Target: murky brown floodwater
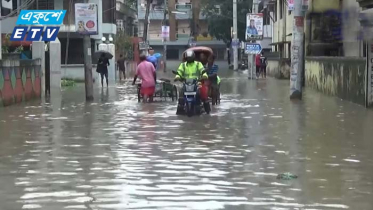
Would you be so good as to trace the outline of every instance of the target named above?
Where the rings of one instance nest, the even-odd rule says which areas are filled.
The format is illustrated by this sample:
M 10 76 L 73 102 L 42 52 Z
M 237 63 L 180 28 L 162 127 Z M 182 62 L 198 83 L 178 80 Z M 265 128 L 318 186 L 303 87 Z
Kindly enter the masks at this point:
M 295 210 L 336 209 L 373 210 L 373 152 L 373 112 L 356 105 L 310 91 L 305 92 L 305 99 L 298 103 L 291 103 L 288 98 L 288 81 L 248 81 L 245 75 L 226 73 L 223 86 L 222 104 L 215 108 L 210 116 L 188 118 L 175 116 L 176 104 L 168 102 L 143 105 L 137 103 L 133 88 L 127 84 L 105 90 L 97 89 L 96 102 L 92 104 L 84 104 L 84 88 L 79 87 L 64 92 L 62 99 L 56 99 L 49 104 L 32 103 L 0 109 L 0 210 L 41 209 L 53 210 L 66 209 L 167 209 L 171 210 L 186 209 L 210 210 L 225 209 L 248 209 Z M 289 172 L 299 175 L 299 179 L 288 181 L 276 180 L 276 174 Z

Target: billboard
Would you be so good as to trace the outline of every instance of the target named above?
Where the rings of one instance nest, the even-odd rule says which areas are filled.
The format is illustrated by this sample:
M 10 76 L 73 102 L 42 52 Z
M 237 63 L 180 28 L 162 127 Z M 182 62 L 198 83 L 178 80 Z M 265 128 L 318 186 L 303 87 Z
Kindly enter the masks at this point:
M 288 0 L 288 9 L 289 11 L 293 11 L 294 9 L 294 0 Z
M 257 13 L 259 14 L 247 14 L 246 34 L 246 40 L 261 40 L 263 37 L 263 14 L 261 13 Z
M 92 3 L 76 3 L 75 6 L 75 19 L 76 31 L 80 34 L 93 35 L 97 35 L 98 33 L 98 21 L 97 23 L 98 18 L 97 14 L 98 8 L 97 10 L 97 5 Z

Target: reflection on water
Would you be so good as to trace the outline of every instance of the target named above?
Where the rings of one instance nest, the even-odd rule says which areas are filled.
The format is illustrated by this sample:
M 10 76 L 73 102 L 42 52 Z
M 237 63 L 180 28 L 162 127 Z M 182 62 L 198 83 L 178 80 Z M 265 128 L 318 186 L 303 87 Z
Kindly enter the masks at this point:
M 63 98 L 49 104 L 32 104 L 10 107 L 0 110 L 0 209 L 202 209 L 353 209 L 373 209 L 372 196 L 372 137 L 373 114 L 359 106 L 307 91 L 303 102 L 291 103 L 288 99 L 287 83 L 280 81 L 248 81 L 237 75 L 223 82 L 222 104 L 214 108 L 210 116 L 188 118 L 175 116 L 175 104 L 171 102 L 148 104 L 138 104 L 134 87 L 126 85 L 96 90 L 96 103 L 84 103 L 84 90 L 78 88 L 65 91 Z M 285 181 L 276 179 L 277 173 L 291 172 L 300 176 L 297 180 Z

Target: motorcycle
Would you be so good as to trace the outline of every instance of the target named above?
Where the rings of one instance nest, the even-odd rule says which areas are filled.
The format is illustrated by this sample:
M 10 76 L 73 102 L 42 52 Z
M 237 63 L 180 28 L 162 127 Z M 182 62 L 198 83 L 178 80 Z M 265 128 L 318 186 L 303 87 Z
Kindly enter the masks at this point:
M 186 113 L 188 117 L 190 117 L 194 115 L 199 115 L 205 112 L 209 114 L 211 110 L 210 104 L 208 100 L 205 100 L 202 104 L 201 102 L 201 98 L 205 98 L 200 96 L 200 100 L 197 100 L 198 85 L 199 80 L 195 79 L 184 79 L 179 75 L 182 79 L 183 83 L 184 101 L 184 106 L 183 110 L 179 110 L 178 106 L 177 114 L 181 114 Z M 171 71 L 175 74 L 178 75 L 178 71 Z
M 241 70 L 245 70 L 248 69 L 248 63 L 246 61 L 242 61 L 240 64 L 240 68 Z

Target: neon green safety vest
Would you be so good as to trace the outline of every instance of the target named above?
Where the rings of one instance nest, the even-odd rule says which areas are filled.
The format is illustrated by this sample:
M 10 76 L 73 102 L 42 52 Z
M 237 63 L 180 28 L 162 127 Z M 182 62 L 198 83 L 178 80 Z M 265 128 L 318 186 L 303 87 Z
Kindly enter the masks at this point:
M 188 62 L 184 62 L 179 66 L 178 71 L 178 72 L 183 78 L 188 79 L 197 79 L 201 77 L 201 75 L 201 74 L 204 69 L 204 68 L 201 62 L 195 61 L 194 63 L 190 64 L 186 63 Z M 202 75 L 207 77 L 207 74 Z M 178 77 L 178 76 L 179 75 L 175 76 Z

